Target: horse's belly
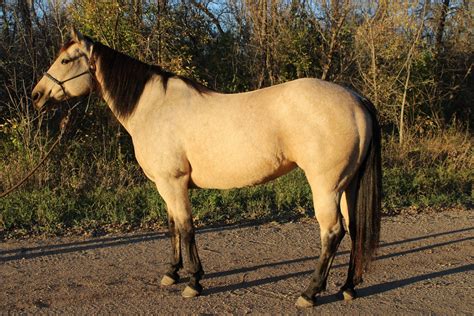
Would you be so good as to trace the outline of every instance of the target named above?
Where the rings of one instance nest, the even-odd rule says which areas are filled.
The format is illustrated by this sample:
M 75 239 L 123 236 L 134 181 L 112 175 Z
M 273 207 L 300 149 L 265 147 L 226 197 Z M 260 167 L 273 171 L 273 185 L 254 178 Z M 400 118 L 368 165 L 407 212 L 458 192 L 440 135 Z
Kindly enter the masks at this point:
M 231 159 L 213 159 L 213 162 L 202 162 L 190 161 L 191 167 L 191 185 L 202 188 L 228 189 L 237 188 L 259 184 L 267 182 L 287 173 L 296 167 L 295 163 L 280 157 L 274 157 L 271 159 L 261 159 L 249 157 L 249 159 L 245 159 L 238 161 Z

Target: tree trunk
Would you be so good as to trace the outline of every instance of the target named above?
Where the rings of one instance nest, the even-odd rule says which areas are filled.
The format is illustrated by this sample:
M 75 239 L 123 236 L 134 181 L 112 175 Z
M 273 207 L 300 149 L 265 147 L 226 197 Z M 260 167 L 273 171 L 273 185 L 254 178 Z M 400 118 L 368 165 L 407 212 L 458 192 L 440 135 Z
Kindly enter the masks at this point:
M 31 16 L 32 4 L 32 0 L 18 0 L 18 9 L 21 20 L 22 21 L 25 38 L 26 44 L 27 42 L 28 49 L 32 49 L 33 47 L 33 38 L 32 25 Z
M 134 21 L 135 26 L 140 30 L 144 29 L 143 28 L 143 5 L 144 5 L 142 0 L 134 0 L 133 3 L 133 5 Z
M 3 40 L 5 44 L 5 47 L 8 47 L 10 44 L 10 37 L 9 22 L 7 16 L 7 10 L 5 2 L 2 0 L 0 2 L 0 4 L 2 12 L 2 19 L 3 17 L 2 26 L 2 34 Z
M 438 25 L 436 35 L 436 40 L 435 44 L 436 54 L 438 58 L 442 52 L 443 48 L 443 35 L 445 27 L 446 18 L 449 8 L 450 1 L 448 0 L 443 0 L 440 16 L 438 21 Z
M 321 80 L 326 80 L 327 78 L 333 62 L 334 56 L 340 43 L 339 42 L 339 35 L 346 18 L 348 11 L 348 7 L 347 2 L 342 5 L 340 0 L 331 0 L 331 11 L 326 13 L 329 15 L 328 19 L 330 26 L 331 34 L 328 51 L 326 55 L 325 62 L 322 68 L 323 72 L 322 72 Z

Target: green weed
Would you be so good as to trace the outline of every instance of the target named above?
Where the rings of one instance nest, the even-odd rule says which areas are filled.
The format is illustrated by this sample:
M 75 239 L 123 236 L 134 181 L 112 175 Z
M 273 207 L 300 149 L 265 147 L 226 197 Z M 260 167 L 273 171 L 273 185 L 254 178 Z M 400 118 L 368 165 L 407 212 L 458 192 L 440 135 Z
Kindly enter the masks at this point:
M 95 134 L 101 141 L 87 142 L 87 131 L 65 148 L 65 155 L 60 159 L 55 156 L 42 172 L 41 176 L 30 181 L 21 189 L 0 200 L 0 232 L 7 234 L 14 232 L 21 234 L 60 234 L 70 230 L 88 231 L 108 227 L 121 229 L 142 226 L 167 225 L 166 207 L 153 184 L 145 178 L 133 157 L 131 145 L 120 129 L 102 129 L 102 134 Z M 383 180 L 384 186 L 383 213 L 394 214 L 405 208 L 449 207 L 453 206 L 472 207 L 473 156 L 470 135 L 459 131 L 447 131 L 424 138 L 410 138 L 402 147 L 393 139 L 385 139 L 383 157 Z M 190 198 L 196 225 L 229 224 L 252 220 L 264 221 L 279 220 L 283 221 L 304 216 L 314 216 L 311 191 L 302 171 L 298 169 L 265 185 L 231 190 L 208 190 L 190 189 Z M 6 160 L 0 164 L 0 174 L 5 175 L 13 170 L 23 173 L 31 164 L 14 159 L 16 152 L 10 150 Z M 97 129 L 93 123 L 89 128 Z

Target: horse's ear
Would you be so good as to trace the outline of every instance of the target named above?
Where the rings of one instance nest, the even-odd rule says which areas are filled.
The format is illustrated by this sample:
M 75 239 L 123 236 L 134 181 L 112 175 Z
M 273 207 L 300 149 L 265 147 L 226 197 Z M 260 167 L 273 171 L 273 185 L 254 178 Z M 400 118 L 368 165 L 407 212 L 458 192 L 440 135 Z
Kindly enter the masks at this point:
M 81 43 L 85 39 L 81 32 L 76 29 L 77 28 L 73 27 L 71 29 L 71 37 L 73 41 L 77 43 Z
M 92 48 L 93 44 L 89 39 L 82 35 L 83 34 L 74 27 L 72 27 L 71 30 L 71 39 L 82 47 L 82 50 L 88 55 L 86 56 L 90 56 L 92 52 Z

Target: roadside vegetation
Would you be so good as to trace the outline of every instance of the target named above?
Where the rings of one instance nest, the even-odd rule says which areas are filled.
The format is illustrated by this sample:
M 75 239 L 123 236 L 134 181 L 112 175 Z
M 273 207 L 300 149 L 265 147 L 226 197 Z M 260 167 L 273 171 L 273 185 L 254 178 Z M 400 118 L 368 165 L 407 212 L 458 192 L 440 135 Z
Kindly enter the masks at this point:
M 378 109 L 383 130 L 384 214 L 395 214 L 407 209 L 418 211 L 455 207 L 472 208 L 474 167 L 472 127 L 473 75 L 473 38 L 472 9 L 468 1 L 423 1 L 415 2 L 361 1 L 234 0 L 176 1 L 98 1 L 86 0 L 58 1 L 20 0 L 0 2 L 0 156 L 0 191 L 6 190 L 22 178 L 49 149 L 59 131 L 58 123 L 68 104 L 53 112 L 39 114 L 34 110 L 29 96 L 33 86 L 54 59 L 61 45 L 68 40 L 68 27 L 73 25 L 94 39 L 146 62 L 158 64 L 171 71 L 189 77 L 219 91 L 232 93 L 252 90 L 302 77 L 318 77 L 350 87 L 371 99 Z M 94 97 L 83 99 L 73 113 L 71 126 L 50 159 L 18 190 L 0 200 L 0 235 L 59 234 L 71 231 L 86 232 L 166 225 L 166 209 L 153 184 L 145 178 L 134 158 L 131 140 L 99 98 Z M 288 220 L 313 215 L 311 192 L 300 169 L 265 185 L 235 190 L 190 190 L 197 225 L 227 224 L 248 221 Z

